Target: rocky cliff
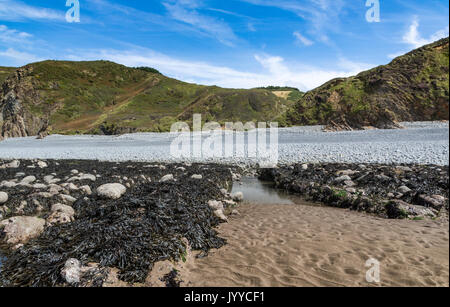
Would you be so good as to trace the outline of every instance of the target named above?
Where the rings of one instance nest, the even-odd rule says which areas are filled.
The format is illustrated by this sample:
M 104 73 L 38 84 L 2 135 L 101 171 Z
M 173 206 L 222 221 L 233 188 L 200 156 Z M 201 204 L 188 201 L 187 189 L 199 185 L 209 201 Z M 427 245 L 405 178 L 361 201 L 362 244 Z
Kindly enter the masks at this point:
M 380 66 L 360 74 L 354 77 L 334 79 L 304 95 L 287 114 L 287 125 L 327 125 L 328 130 L 338 130 L 363 129 L 368 127 L 385 128 L 399 128 L 399 122 L 406 121 L 449 120 L 449 39 L 447 38 L 418 49 L 395 59 L 388 65 Z

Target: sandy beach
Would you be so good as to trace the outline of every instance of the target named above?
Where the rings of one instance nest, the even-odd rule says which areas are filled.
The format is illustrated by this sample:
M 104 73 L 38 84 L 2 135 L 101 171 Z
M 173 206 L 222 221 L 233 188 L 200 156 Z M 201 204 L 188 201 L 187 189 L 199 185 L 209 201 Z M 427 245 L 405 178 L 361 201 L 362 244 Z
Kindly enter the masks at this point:
M 196 259 L 188 264 L 184 286 L 252 287 L 257 286 L 363 286 L 449 286 L 449 228 L 448 221 L 430 221 L 388 220 L 360 213 L 332 208 L 303 204 L 243 204 L 239 209 L 241 215 L 232 217 L 228 224 L 224 224 L 219 227 L 220 235 L 228 240 L 228 245 L 218 250 L 212 250 L 207 258 Z M 381 281 L 378 285 L 366 283 L 366 261 L 372 257 L 381 263 Z

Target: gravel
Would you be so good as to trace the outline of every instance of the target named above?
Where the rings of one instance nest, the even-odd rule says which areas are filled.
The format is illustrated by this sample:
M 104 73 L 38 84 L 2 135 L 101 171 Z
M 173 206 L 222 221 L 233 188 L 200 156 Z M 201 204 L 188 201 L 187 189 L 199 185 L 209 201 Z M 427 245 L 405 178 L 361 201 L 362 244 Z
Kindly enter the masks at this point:
M 405 129 L 395 130 L 379 130 L 335 132 L 321 132 L 322 126 L 285 128 L 279 129 L 279 164 L 332 162 L 330 163 L 372 163 L 389 164 L 393 163 L 449 165 L 449 122 L 421 122 L 419 123 L 403 123 Z M 199 158 L 176 158 L 170 155 L 170 145 L 176 136 L 166 133 L 139 133 L 119 136 L 69 136 L 53 135 L 39 141 L 33 137 L 10 139 L 0 142 L 0 159 L 75 159 L 109 161 L 166 162 L 214 162 L 230 164 L 245 164 L 254 165 L 262 161 L 254 158 L 242 158 L 238 157 L 220 158 L 203 157 Z M 209 135 L 204 134 L 202 139 L 206 139 Z

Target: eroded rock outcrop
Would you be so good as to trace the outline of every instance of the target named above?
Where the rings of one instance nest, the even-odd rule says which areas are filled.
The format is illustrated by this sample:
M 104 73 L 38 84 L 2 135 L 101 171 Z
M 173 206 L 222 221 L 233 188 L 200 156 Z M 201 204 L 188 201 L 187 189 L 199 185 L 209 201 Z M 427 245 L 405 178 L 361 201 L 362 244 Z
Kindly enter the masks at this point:
M 13 137 L 23 137 L 36 135 L 40 134 L 45 135 L 48 127 L 48 120 L 47 116 L 38 115 L 38 113 L 29 111 L 31 107 L 41 109 L 43 102 L 34 84 L 32 74 L 33 70 L 31 66 L 25 66 L 9 76 L 1 86 L 0 91 L 0 140 Z

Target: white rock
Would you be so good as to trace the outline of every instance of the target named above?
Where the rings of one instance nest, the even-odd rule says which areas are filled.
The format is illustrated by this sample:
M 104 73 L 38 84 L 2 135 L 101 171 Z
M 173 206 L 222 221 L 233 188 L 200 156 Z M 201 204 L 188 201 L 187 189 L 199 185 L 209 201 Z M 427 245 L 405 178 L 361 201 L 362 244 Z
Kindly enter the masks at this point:
M 82 272 L 81 267 L 81 263 L 76 259 L 71 259 L 67 260 L 64 267 L 61 272 L 61 274 L 65 281 L 70 284 L 75 284 L 80 283 L 81 279 Z
M 217 217 L 226 222 L 228 221 L 228 219 L 225 215 L 223 211 L 224 210 L 218 210 L 214 211 L 214 213 Z
M 39 168 L 47 168 L 48 166 L 48 164 L 46 162 L 42 161 L 38 161 L 37 164 Z
M 101 186 L 97 188 L 97 194 L 102 197 L 110 199 L 118 199 L 124 195 L 122 194 L 125 194 L 127 189 L 124 185 L 117 183 L 113 183 L 109 184 L 106 184 Z
M 236 192 L 238 193 L 234 193 L 232 196 L 232 199 L 237 202 L 242 202 L 244 199 L 244 194 L 241 192 Z
M 97 178 L 95 175 L 89 174 L 84 174 L 80 176 L 80 180 L 89 180 L 95 182 Z
M 95 182 L 97 178 L 95 175 L 89 174 L 83 174 L 79 176 L 72 177 L 66 181 L 70 182 L 76 181 L 89 180 Z
M 7 202 L 8 200 L 8 194 L 5 192 L 0 192 L 0 205 L 1 205 Z
M 39 183 L 35 184 L 33 186 L 34 189 L 47 189 L 47 185 Z
M 165 176 L 160 179 L 160 183 L 169 182 L 167 181 L 172 181 L 174 180 L 174 176 L 171 174 L 169 174 Z
M 18 172 L 20 173 L 16 173 L 15 177 L 17 178 L 18 177 L 24 177 L 26 174 L 22 172 Z
M 45 220 L 36 217 L 18 216 L 17 217 L 13 217 L 0 222 L 0 229 L 4 228 L 3 229 L 3 233 L 5 234 L 5 242 L 8 244 L 14 245 L 22 243 L 26 243 L 30 239 L 37 237 L 43 232 L 45 224 Z
M 76 185 L 72 183 L 68 183 L 68 184 L 65 188 L 69 189 L 67 190 L 76 191 L 80 189 L 76 186 Z
M 71 174 L 75 175 L 79 174 L 79 171 L 74 169 L 75 170 L 71 170 Z
M 82 185 L 79 189 L 85 194 L 90 195 L 92 194 L 91 188 L 89 186 L 85 185 L 83 187 Z
M 301 166 L 302 170 L 308 170 L 309 167 L 308 164 L 304 164 Z
M 405 186 L 401 186 L 399 189 L 399 192 L 403 194 L 404 194 L 408 193 L 412 191 L 409 187 Z
M 18 168 L 20 165 L 20 161 L 16 160 L 13 161 L 9 163 L 3 164 L 0 168 L 4 169 L 5 168 Z
M 73 208 L 69 206 L 61 204 L 54 204 L 51 209 L 51 214 L 47 219 L 47 224 L 50 225 L 55 225 L 69 223 L 74 221 L 74 218 L 75 212 Z
M 30 184 L 34 182 L 35 180 L 36 182 L 36 177 L 34 176 L 28 176 L 24 178 L 23 178 L 21 182 L 23 184 Z
M 15 182 L 11 181 L 2 181 L 2 184 L 1 182 L 0 187 L 11 188 L 16 186 L 17 184 Z
M 223 203 L 221 201 L 211 200 L 208 203 L 209 207 L 213 209 L 214 210 L 224 210 Z
M 200 180 L 204 178 L 203 177 L 202 175 L 192 175 L 191 178 L 194 179 Z
M 65 202 L 72 203 L 76 202 L 77 199 L 69 195 L 60 194 L 59 196 L 62 200 L 63 201 Z
M 240 212 L 238 210 L 234 209 L 235 210 L 232 210 L 231 214 L 234 215 L 240 215 Z
M 338 182 L 351 181 L 351 177 L 347 176 L 349 175 L 344 175 L 342 176 L 341 176 L 335 179 L 336 182 Z

